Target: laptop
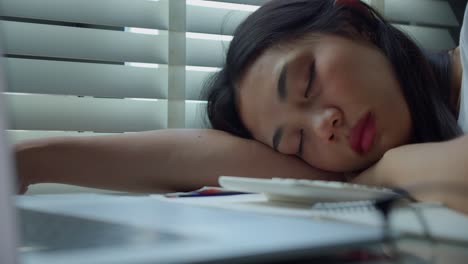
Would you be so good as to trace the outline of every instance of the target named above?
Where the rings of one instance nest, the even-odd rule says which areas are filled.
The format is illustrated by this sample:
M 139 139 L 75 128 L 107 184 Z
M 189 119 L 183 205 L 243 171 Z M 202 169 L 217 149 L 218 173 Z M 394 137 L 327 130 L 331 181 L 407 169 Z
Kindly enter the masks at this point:
M 28 197 L 14 196 L 14 183 L 15 179 L 10 148 L 6 138 L 5 96 L 2 91 L 6 90 L 6 82 L 0 66 L 0 264 L 25 263 L 69 263 L 203 263 L 236 262 L 249 263 L 285 261 L 324 254 L 340 248 L 379 242 L 383 239 L 380 228 L 312 219 L 277 216 L 255 213 L 171 203 L 156 199 L 149 196 L 129 197 L 113 195 L 96 195 L 79 199 L 63 198 L 59 201 L 51 196 L 44 196 L 51 202 L 41 202 L 41 197 Z M 37 199 L 37 203 L 25 202 Z

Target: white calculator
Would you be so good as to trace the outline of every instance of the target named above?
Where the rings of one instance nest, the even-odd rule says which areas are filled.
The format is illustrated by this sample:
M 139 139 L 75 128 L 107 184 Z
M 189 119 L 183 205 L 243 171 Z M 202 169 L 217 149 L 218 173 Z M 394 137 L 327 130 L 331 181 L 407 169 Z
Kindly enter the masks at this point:
M 343 182 L 299 179 L 283 178 L 274 178 L 270 179 L 227 176 L 219 176 L 219 183 L 223 188 L 235 191 L 259 193 L 264 193 L 269 200 L 306 203 L 327 202 L 361 201 L 366 200 L 374 200 L 391 196 L 398 195 L 390 189 Z

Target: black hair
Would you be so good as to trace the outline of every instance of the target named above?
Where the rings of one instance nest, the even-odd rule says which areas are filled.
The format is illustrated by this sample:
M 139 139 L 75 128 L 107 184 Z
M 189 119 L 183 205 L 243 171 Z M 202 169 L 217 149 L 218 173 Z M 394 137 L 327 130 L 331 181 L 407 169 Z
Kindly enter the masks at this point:
M 449 106 L 454 116 L 458 117 L 458 112 L 457 105 L 450 105 L 450 100 L 452 96 L 452 88 L 451 90 L 452 82 L 452 60 L 451 56 L 447 51 L 433 52 L 428 51 L 424 51 L 425 56 L 432 68 L 438 86 L 442 94 L 442 98 L 444 102 L 449 102 Z
M 440 53 L 446 55 L 428 56 L 410 38 L 390 24 L 370 6 L 357 0 L 271 0 L 249 16 L 238 27 L 228 50 L 224 67 L 207 83 L 208 99 L 207 112 L 212 128 L 222 130 L 244 138 L 252 138 L 251 134 L 246 128 L 241 119 L 236 106 L 236 84 L 245 72 L 246 68 L 266 49 L 284 41 L 297 39 L 308 33 L 320 33 L 333 34 L 351 38 L 364 37 L 372 42 L 390 61 L 410 110 L 413 127 L 411 143 L 441 141 L 450 139 L 462 134 L 450 105 L 450 82 L 451 62 L 448 53 Z

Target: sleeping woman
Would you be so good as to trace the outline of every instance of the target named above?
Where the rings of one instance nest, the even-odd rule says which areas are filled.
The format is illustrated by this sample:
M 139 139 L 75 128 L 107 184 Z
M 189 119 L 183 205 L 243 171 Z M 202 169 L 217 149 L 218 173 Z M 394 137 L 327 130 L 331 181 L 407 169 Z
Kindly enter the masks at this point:
M 425 52 L 402 32 L 391 25 L 372 8 L 358 0 L 272 0 L 250 15 L 236 30 L 228 51 L 224 67 L 207 83 L 208 115 L 213 129 L 171 129 L 110 136 L 37 139 L 19 143 L 15 147 L 20 193 L 26 192 L 29 185 L 43 182 L 72 184 L 91 187 L 140 192 L 163 190 L 180 191 L 198 188 L 204 185 L 217 185 L 217 176 L 224 175 L 271 178 L 278 177 L 349 181 L 372 185 L 406 188 L 419 199 L 441 201 L 456 209 L 468 212 L 468 196 L 463 193 L 468 187 L 468 136 L 468 102 L 463 98 L 468 96 L 468 73 L 462 69 L 468 65 L 468 25 L 466 12 L 458 49 L 436 53 Z

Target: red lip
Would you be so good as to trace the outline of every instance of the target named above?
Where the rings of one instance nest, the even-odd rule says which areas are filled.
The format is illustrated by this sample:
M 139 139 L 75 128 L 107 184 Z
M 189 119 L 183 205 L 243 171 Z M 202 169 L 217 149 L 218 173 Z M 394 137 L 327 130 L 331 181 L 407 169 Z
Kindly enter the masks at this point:
M 351 133 L 349 139 L 349 143 L 351 147 L 354 151 L 360 155 L 367 153 L 370 149 L 372 145 L 375 135 L 375 119 L 370 111 L 356 123 L 357 124 L 352 128 Z

